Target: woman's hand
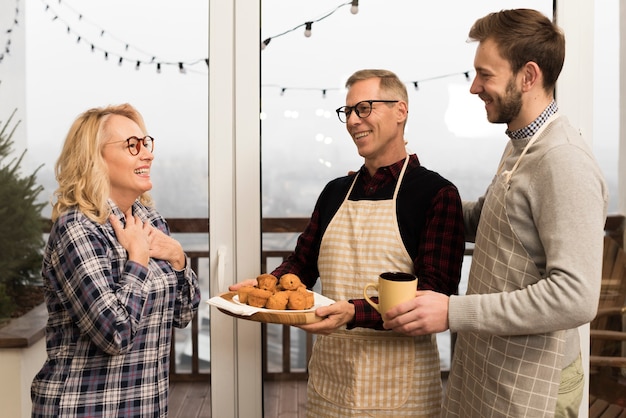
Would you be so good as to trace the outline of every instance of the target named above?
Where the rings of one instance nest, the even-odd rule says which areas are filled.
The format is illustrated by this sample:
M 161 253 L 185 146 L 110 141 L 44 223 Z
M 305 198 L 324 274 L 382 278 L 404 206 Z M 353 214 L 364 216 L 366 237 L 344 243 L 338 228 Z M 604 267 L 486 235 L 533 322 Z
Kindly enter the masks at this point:
M 163 260 L 168 261 L 175 270 L 181 270 L 185 268 L 186 262 L 186 257 L 181 244 L 176 240 L 154 227 L 150 226 L 149 238 L 150 248 L 150 257 Z
M 125 215 L 126 223 L 125 227 L 116 216 L 112 215 L 109 218 L 117 239 L 122 246 L 128 253 L 128 259 L 143 265 L 147 267 L 150 256 L 150 246 L 149 237 L 152 227 L 151 225 L 145 224 L 137 217 L 132 215 L 132 208 L 129 208 Z

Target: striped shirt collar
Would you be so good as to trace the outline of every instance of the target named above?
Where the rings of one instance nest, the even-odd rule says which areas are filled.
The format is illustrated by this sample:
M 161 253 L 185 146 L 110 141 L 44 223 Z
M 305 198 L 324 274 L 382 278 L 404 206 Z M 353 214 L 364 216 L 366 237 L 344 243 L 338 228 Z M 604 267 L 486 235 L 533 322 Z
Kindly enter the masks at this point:
M 522 139 L 532 137 L 547 120 L 551 116 L 558 111 L 558 107 L 555 101 L 553 99 L 550 104 L 546 108 L 535 120 L 525 127 L 514 131 L 506 130 L 507 135 L 511 140 Z

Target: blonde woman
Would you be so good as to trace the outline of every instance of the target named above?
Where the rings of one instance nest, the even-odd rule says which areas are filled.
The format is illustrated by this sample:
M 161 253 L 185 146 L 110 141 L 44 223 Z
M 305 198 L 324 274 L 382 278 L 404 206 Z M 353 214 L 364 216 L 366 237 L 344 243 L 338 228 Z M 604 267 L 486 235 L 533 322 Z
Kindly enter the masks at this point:
M 200 292 L 196 275 L 191 269 L 181 245 L 171 237 L 165 220 L 153 207 L 148 193 L 152 186 L 150 174 L 155 141 L 147 132 L 142 116 L 130 104 L 90 109 L 79 116 L 72 125 L 55 168 L 58 182 L 52 216 L 54 222 L 45 250 L 42 272 L 49 318 L 46 329 L 47 359 L 32 383 L 33 417 L 167 417 L 169 362 L 172 327 L 186 327 L 199 306 Z

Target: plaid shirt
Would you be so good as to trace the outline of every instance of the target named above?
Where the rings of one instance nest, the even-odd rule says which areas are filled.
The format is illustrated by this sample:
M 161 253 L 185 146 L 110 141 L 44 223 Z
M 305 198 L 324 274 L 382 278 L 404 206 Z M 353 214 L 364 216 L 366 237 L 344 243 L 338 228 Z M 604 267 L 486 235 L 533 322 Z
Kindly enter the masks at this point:
M 400 232 L 406 249 L 414 261 L 414 272 L 419 278 L 419 289 L 437 291 L 448 295 L 457 293 L 465 245 L 462 207 L 458 191 L 454 185 L 437 174 L 421 166 L 417 156 L 412 154 L 398 195 L 396 208 Z M 304 231 L 299 237 L 295 250 L 272 274 L 278 277 L 286 273 L 296 273 L 309 288 L 313 287 L 319 276 L 317 263 L 321 241 L 325 230 L 342 203 L 354 179 L 355 172 L 347 176 L 333 180 L 325 188 L 318 199 L 309 223 Z M 390 166 L 379 168 L 373 177 L 363 165 L 349 200 L 380 200 L 391 199 L 404 162 L 403 158 Z M 355 305 L 355 318 L 347 328 L 361 327 L 383 329 L 381 315 L 363 299 L 349 301 Z
M 196 275 L 188 265 L 183 271 L 175 271 L 168 262 L 151 258 L 148 267 L 127 260 L 127 251 L 119 244 L 109 221 L 102 225 L 92 221 L 77 210 L 71 210 L 58 218 L 52 228 L 45 251 L 42 271 L 49 317 L 46 329 L 47 359 L 32 383 L 33 417 L 166 417 L 167 411 L 170 350 L 172 326 L 183 328 L 190 322 L 200 303 L 200 292 Z M 168 234 L 169 229 L 164 219 L 153 209 L 145 207 L 136 201 L 132 211 L 146 222 Z M 110 201 L 114 215 L 125 221 L 120 210 Z

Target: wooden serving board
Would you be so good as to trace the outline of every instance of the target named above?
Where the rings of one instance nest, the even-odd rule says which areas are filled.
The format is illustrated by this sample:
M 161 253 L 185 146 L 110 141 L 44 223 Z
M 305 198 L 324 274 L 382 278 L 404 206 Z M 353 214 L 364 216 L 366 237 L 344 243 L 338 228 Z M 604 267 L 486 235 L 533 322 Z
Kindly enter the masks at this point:
M 295 311 L 291 312 L 287 311 L 273 311 L 269 309 L 263 309 L 260 311 L 249 316 L 239 315 L 219 307 L 217 309 L 230 316 L 240 319 L 249 320 L 266 323 L 273 323 L 291 325 L 302 325 L 321 321 L 324 318 L 316 316 L 314 310 L 304 311 Z M 233 298 L 238 293 L 234 292 L 228 292 L 219 296 L 230 302 L 234 303 Z

